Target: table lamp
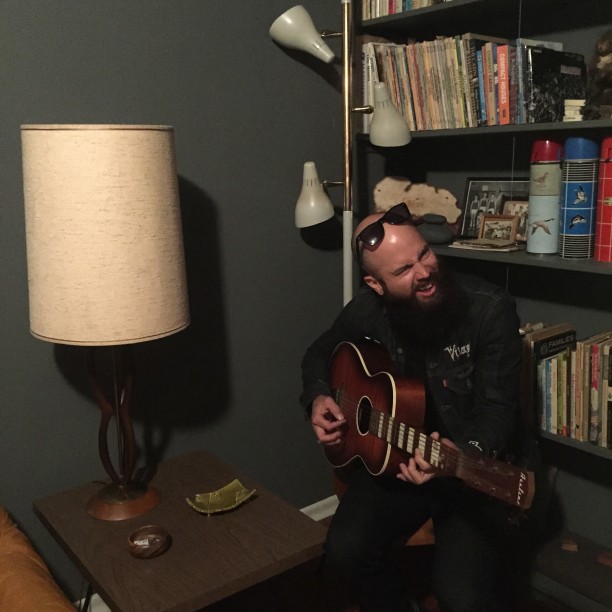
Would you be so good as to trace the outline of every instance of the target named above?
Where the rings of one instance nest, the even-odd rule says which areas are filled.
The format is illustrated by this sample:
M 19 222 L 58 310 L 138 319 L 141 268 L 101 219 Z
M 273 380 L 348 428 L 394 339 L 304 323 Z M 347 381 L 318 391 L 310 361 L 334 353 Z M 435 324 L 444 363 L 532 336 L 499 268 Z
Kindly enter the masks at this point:
M 137 450 L 130 412 L 130 399 L 133 381 L 133 362 L 131 345 L 166 337 L 188 327 L 189 315 L 173 132 L 172 127 L 149 125 L 25 125 L 21 127 L 22 142 L 30 320 L 31 334 L 47 342 L 89 347 L 89 369 L 94 395 L 102 412 L 98 440 L 101 461 L 112 482 L 88 501 L 88 513 L 103 520 L 121 520 L 141 515 L 159 503 L 159 492 L 135 479 Z M 116 468 L 109 451 L 109 426 L 114 419 L 116 432 Z M 111 363 L 110 372 L 101 371 Z

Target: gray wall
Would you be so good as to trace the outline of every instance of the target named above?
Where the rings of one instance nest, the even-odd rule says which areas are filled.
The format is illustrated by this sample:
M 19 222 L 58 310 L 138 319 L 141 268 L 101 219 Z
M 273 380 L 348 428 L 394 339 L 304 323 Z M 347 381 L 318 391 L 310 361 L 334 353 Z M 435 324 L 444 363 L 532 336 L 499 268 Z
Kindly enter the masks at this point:
M 157 123 L 174 125 L 193 323 L 188 330 L 174 337 L 140 346 L 137 352 L 139 375 L 134 407 L 143 453 L 151 457 L 168 457 L 205 447 L 300 508 L 331 495 L 330 474 L 298 405 L 300 356 L 311 339 L 331 321 L 341 304 L 341 255 L 334 225 L 325 236 L 305 236 L 293 227 L 293 206 L 299 192 L 303 161 L 316 160 L 321 178 L 336 179 L 341 175 L 341 100 L 338 83 L 339 65 L 329 66 L 277 47 L 268 37 L 268 26 L 293 3 L 283 0 L 226 2 L 194 0 L 1 0 L 0 5 L 0 191 L 0 291 L 2 308 L 0 320 L 0 498 L 74 596 L 81 582 L 77 572 L 34 515 L 31 501 L 103 477 L 96 445 L 99 412 L 88 393 L 83 376 L 83 350 L 72 347 L 56 347 L 32 338 L 28 330 L 28 303 L 19 125 L 25 123 Z M 304 3 L 320 29 L 341 27 L 341 2 L 309 0 Z M 340 53 L 339 40 L 330 44 Z

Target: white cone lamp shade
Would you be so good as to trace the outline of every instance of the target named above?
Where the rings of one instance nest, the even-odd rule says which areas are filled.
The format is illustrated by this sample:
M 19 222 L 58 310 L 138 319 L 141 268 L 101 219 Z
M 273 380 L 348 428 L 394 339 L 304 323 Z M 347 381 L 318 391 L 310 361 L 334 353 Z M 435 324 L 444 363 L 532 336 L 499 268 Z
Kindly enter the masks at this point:
M 326 221 L 334 216 L 334 209 L 331 201 L 319 180 L 316 168 L 314 162 L 309 161 L 304 164 L 303 179 L 303 185 L 295 209 L 295 224 L 297 228 L 309 227 Z
M 411 141 L 411 135 L 409 127 L 405 119 L 393 104 L 386 86 L 383 82 L 374 84 L 374 109 L 373 116 L 370 127 L 370 142 L 375 145 L 384 147 L 403 146 L 407 144 Z
M 189 325 L 189 316 L 173 133 L 169 126 L 93 125 L 22 125 L 23 163 L 31 333 L 40 339 L 57 343 L 80 345 L 120 345 L 152 340 L 176 333 Z
M 285 12 L 274 21 L 269 31 L 271 38 L 282 46 L 307 52 L 329 64 L 334 58 L 334 54 L 324 41 L 315 27 L 310 15 L 302 5 L 297 5 Z

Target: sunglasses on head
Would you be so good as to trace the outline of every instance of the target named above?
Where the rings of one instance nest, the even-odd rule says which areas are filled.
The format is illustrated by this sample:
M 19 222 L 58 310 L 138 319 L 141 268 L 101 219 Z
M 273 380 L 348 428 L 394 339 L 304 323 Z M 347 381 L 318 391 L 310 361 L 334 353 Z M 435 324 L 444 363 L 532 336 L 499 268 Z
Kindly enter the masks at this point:
M 359 265 L 362 265 L 363 247 L 374 247 L 382 241 L 384 237 L 384 222 L 393 225 L 415 225 L 413 218 L 406 204 L 404 203 L 399 203 L 387 210 L 383 216 L 366 227 L 359 233 L 355 239 L 355 251 Z

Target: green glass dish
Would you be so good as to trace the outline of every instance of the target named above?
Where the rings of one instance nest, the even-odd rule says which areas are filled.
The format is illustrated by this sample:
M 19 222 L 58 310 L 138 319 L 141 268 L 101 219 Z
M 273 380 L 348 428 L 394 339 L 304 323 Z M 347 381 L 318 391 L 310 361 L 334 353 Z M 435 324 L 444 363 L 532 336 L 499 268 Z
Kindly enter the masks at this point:
M 236 479 L 225 486 L 215 491 L 196 494 L 193 499 L 185 498 L 188 504 L 197 511 L 205 514 L 209 514 L 227 511 L 235 508 L 249 499 L 256 491 L 255 489 L 249 491 Z

